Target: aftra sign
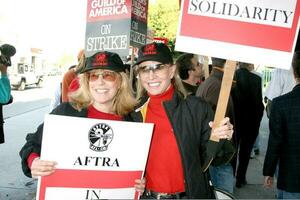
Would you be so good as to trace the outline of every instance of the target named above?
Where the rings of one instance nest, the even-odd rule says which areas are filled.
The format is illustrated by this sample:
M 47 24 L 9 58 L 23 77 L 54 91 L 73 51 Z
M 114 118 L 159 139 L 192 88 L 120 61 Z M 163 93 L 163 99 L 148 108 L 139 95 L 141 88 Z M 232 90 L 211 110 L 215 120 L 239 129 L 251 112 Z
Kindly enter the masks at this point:
M 69 200 L 112 199 L 138 199 L 138 194 L 134 188 L 134 179 L 142 179 L 146 163 L 152 135 L 153 124 L 103 120 L 77 117 L 73 117 L 53 115 L 47 115 L 45 119 L 41 155 L 41 159 L 46 160 L 57 161 L 55 172 L 50 175 L 39 178 L 36 199 L 43 200 Z
M 182 2 L 180 27 L 178 31 L 176 42 L 176 50 L 229 59 L 233 60 L 266 65 L 283 68 L 289 68 L 299 28 L 299 1 L 295 0 L 246 0 L 242 1 L 238 0 L 186 0 Z

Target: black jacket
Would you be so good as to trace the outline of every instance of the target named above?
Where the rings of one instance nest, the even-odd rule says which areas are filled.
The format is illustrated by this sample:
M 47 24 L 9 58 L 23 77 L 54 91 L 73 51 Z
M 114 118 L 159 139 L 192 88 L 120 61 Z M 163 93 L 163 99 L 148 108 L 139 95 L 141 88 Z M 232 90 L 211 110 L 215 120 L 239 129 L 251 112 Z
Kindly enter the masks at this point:
M 242 134 L 246 135 L 248 133 L 252 135 L 258 134 L 260 123 L 263 116 L 264 106 L 262 100 L 261 77 L 255 74 L 244 68 L 240 68 L 235 72 L 236 84 L 234 88 L 233 87 L 232 96 L 234 105 L 235 117 L 236 126 L 235 129 L 238 135 L 242 135 Z
M 233 147 L 230 141 L 214 142 L 209 140 L 211 130 L 208 123 L 213 120 L 213 112 L 210 106 L 200 98 L 193 96 L 188 96 L 185 101 L 180 94 L 175 93 L 171 101 L 163 102 L 163 105 L 173 128 L 183 163 L 185 182 L 185 191 L 188 198 L 196 198 L 201 199 L 214 198 L 208 182 L 208 174 L 207 169 L 211 163 L 220 164 L 229 162 L 234 153 Z M 143 121 L 143 118 L 141 108 L 146 105 L 148 98 L 146 95 L 141 101 L 140 107 L 130 115 L 134 121 Z M 229 149 L 221 149 L 224 143 L 230 143 Z
M 4 126 L 3 111 L 3 105 L 5 105 L 9 104 L 13 102 L 13 97 L 11 96 L 9 101 L 8 102 L 4 104 L 0 104 L 0 144 L 4 143 L 5 142 L 4 133 Z
M 294 192 L 299 193 L 300 191 L 300 146 L 299 148 L 300 140 L 300 84 L 298 84 L 292 91 L 282 96 L 273 99 L 272 104 L 269 122 L 270 132 L 267 151 L 266 153 L 263 170 L 263 176 L 273 176 L 278 162 L 279 162 L 279 171 L 277 183 L 277 186 L 279 189 L 294 193 Z

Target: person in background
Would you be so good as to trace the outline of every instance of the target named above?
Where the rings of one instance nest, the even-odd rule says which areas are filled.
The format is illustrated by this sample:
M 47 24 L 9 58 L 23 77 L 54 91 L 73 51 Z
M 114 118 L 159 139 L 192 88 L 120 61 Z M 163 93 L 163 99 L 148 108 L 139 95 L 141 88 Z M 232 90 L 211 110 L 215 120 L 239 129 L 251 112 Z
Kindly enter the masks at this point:
M 214 198 L 214 194 L 209 183 L 208 173 L 207 170 L 211 163 L 220 162 L 218 163 L 228 162 L 232 156 L 231 152 L 228 153 L 222 144 L 226 143 L 230 144 L 233 131 L 233 127 L 228 118 L 223 119 L 218 127 L 211 131 L 213 115 L 211 107 L 205 102 L 197 97 L 191 95 L 187 95 L 177 74 L 170 49 L 165 44 L 159 43 L 151 43 L 140 47 L 138 54 L 138 59 L 134 67 L 137 75 L 137 96 L 139 103 L 134 112 L 130 114 L 134 121 L 147 122 L 155 124 L 145 172 L 146 181 L 146 189 L 142 198 L 151 199 L 175 199 L 186 198 L 190 199 L 194 198 L 203 199 Z M 225 142 L 218 142 L 221 140 Z
M 195 95 L 195 94 L 203 76 L 203 64 L 199 63 L 199 59 L 197 55 L 193 54 L 182 54 L 176 61 L 176 65 L 179 73 L 179 77 L 181 78 L 183 85 L 189 95 Z
M 0 53 L 1 51 L 0 58 L 0 70 L 1 74 L 0 81 L 0 144 L 4 143 L 5 142 L 4 133 L 4 129 L 3 110 L 3 105 L 8 105 L 6 104 L 12 103 L 11 89 L 10 85 L 10 81 L 7 74 L 7 67 L 12 65 L 11 64 L 11 60 L 10 58 L 15 55 L 16 51 L 15 47 L 11 45 L 7 44 L 4 44 L 0 46 Z
M 0 104 L 4 104 L 8 102 L 10 99 L 11 91 L 10 82 L 7 73 L 7 67 L 11 66 L 11 57 L 15 55 L 16 51 L 15 47 L 11 45 L 7 44 L 4 44 L 0 46 L 0 70 L 1 74 L 0 81 Z
M 270 115 L 270 111 L 272 106 L 272 102 L 274 98 L 281 96 L 287 93 L 292 91 L 293 87 L 297 84 L 296 83 L 294 76 L 293 69 L 292 66 L 289 70 L 283 69 L 276 69 L 273 71 L 271 80 L 268 85 L 265 92 L 265 98 L 264 98 L 266 105 L 266 110 L 267 116 L 269 119 Z M 275 177 L 277 178 L 278 176 L 278 164 L 275 173 Z
M 59 83 L 57 83 L 54 89 L 54 92 L 51 99 L 49 110 L 50 112 L 60 104 L 62 103 L 62 97 L 61 95 L 62 85 L 60 81 Z
M 215 58 L 211 58 L 212 62 L 212 70 L 209 77 L 200 85 L 195 95 L 198 96 L 205 100 L 212 108 L 215 113 L 217 107 L 224 71 L 226 60 L 219 58 Z M 211 165 L 209 169 L 213 185 L 218 188 L 226 191 L 232 194 L 233 193 L 234 177 L 233 166 L 236 166 L 235 162 L 232 167 L 231 163 L 226 163 L 219 166 L 215 166 Z M 226 114 L 231 120 L 231 122 L 234 126 L 234 110 L 233 105 L 232 98 L 230 95 L 229 99 Z M 237 141 L 233 141 L 234 143 Z
M 69 102 L 62 103 L 51 112 L 50 114 L 100 119 L 113 120 L 130 120 L 126 115 L 131 112 L 136 104 L 136 100 L 133 96 L 129 86 L 129 81 L 125 72 L 125 68 L 121 59 L 118 54 L 104 51 L 106 52 L 99 52 L 88 58 L 86 64 L 79 77 L 79 83 L 80 87 L 68 96 L 70 97 Z M 23 171 L 26 176 L 36 178 L 40 176 L 46 176 L 55 173 L 55 168 L 56 162 L 43 160 L 40 159 L 41 146 L 43 131 L 43 125 L 42 123 L 34 134 L 28 134 L 26 138 L 26 142 L 19 153 L 22 159 L 22 167 Z M 145 184 L 145 180 L 136 180 L 136 191 L 143 192 Z
M 300 114 L 299 116 L 300 108 L 300 51 L 295 51 L 292 64 L 296 85 L 291 91 L 284 95 L 277 97 L 272 100 L 272 105 L 270 113 L 269 124 L 270 133 L 267 150 L 264 162 L 263 171 L 263 175 L 265 176 L 264 185 L 268 187 L 273 186 L 273 177 L 275 173 L 278 162 L 279 166 L 277 185 L 278 192 L 277 199 L 300 199 L 300 187 L 299 183 L 300 175 L 300 150 L 299 146 L 300 140 Z
M 3 64 L 0 63 L 0 70 L 1 74 L 0 81 L 0 104 L 4 104 L 8 102 L 10 98 L 11 91 L 10 82 L 7 73 L 7 66 Z
M 236 173 L 236 187 L 240 188 L 247 184 L 246 178 L 246 174 L 252 149 L 259 131 L 260 124 L 263 114 L 264 108 L 262 100 L 261 79 L 257 74 L 251 73 L 251 69 L 253 68 L 253 64 L 240 62 L 238 71 L 236 69 L 235 77 L 236 83 L 232 91 L 232 96 L 234 105 L 235 123 L 235 127 L 237 142 L 237 146 L 239 147 L 238 158 L 238 165 Z
M 0 144 L 4 143 L 5 142 L 4 135 L 4 125 L 3 114 L 3 110 L 2 106 L 8 104 L 10 100 L 11 95 L 10 93 L 11 91 L 10 82 L 7 76 L 7 66 L 3 64 L 0 63 L 0 70 L 1 74 L 0 83 Z
M 260 133 L 259 133 L 253 146 L 253 148 L 250 155 L 250 158 L 254 158 L 256 156 L 254 155 L 259 155 L 260 151 Z M 263 78 L 262 74 L 256 71 L 254 67 L 254 64 L 252 67 L 251 65 L 250 72 L 255 74 L 259 76 L 260 78 L 261 76 L 262 81 L 262 85 L 261 89 L 263 90 Z
M 84 50 L 80 50 L 77 57 L 78 61 L 78 64 L 74 67 L 70 67 L 70 69 L 64 74 L 62 82 L 62 88 L 61 92 L 62 98 L 62 102 L 66 102 L 69 100 L 68 95 L 69 91 L 70 91 L 69 87 L 71 83 L 77 76 L 80 72 L 84 64 L 85 59 Z
M 268 118 L 270 114 L 270 109 L 272 104 L 272 100 L 277 97 L 285 94 L 291 91 L 296 84 L 293 73 L 293 69 L 291 67 L 290 70 L 282 69 L 275 69 L 272 75 L 272 77 L 270 83 L 269 83 L 265 92 L 266 101 L 267 105 L 266 108 Z
M 78 56 L 80 56 L 77 65 L 72 65 L 64 75 L 62 82 L 56 85 L 55 89 L 50 105 L 50 111 L 51 111 L 63 102 L 67 102 L 69 100 L 69 96 L 68 98 L 69 93 L 74 91 L 78 89 L 79 87 L 79 79 L 77 75 L 79 74 L 81 69 L 84 67 L 86 59 L 82 51 L 81 50 Z M 66 87 L 67 86 L 68 86 L 67 91 L 65 91 Z

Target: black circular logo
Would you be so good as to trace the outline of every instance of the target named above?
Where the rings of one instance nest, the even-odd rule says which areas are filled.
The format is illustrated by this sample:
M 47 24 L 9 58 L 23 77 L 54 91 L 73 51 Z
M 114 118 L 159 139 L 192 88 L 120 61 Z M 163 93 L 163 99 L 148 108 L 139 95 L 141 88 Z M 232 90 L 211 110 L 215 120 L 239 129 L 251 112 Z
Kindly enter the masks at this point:
M 90 144 L 90 149 L 100 152 L 102 151 L 106 151 L 113 138 L 113 132 L 110 126 L 104 123 L 100 123 L 95 125 L 89 130 L 89 134 L 88 136 Z

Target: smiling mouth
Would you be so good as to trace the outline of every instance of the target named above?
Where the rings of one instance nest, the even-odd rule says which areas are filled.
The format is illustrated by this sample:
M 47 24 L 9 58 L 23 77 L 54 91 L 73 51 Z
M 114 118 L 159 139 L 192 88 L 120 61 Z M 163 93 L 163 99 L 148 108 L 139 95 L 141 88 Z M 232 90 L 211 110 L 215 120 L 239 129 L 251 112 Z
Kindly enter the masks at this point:
M 158 82 L 151 82 L 153 83 L 149 83 L 147 84 L 151 87 L 156 87 L 160 85 L 160 83 Z
M 100 94 L 102 94 L 108 92 L 108 89 L 96 89 L 96 92 Z

